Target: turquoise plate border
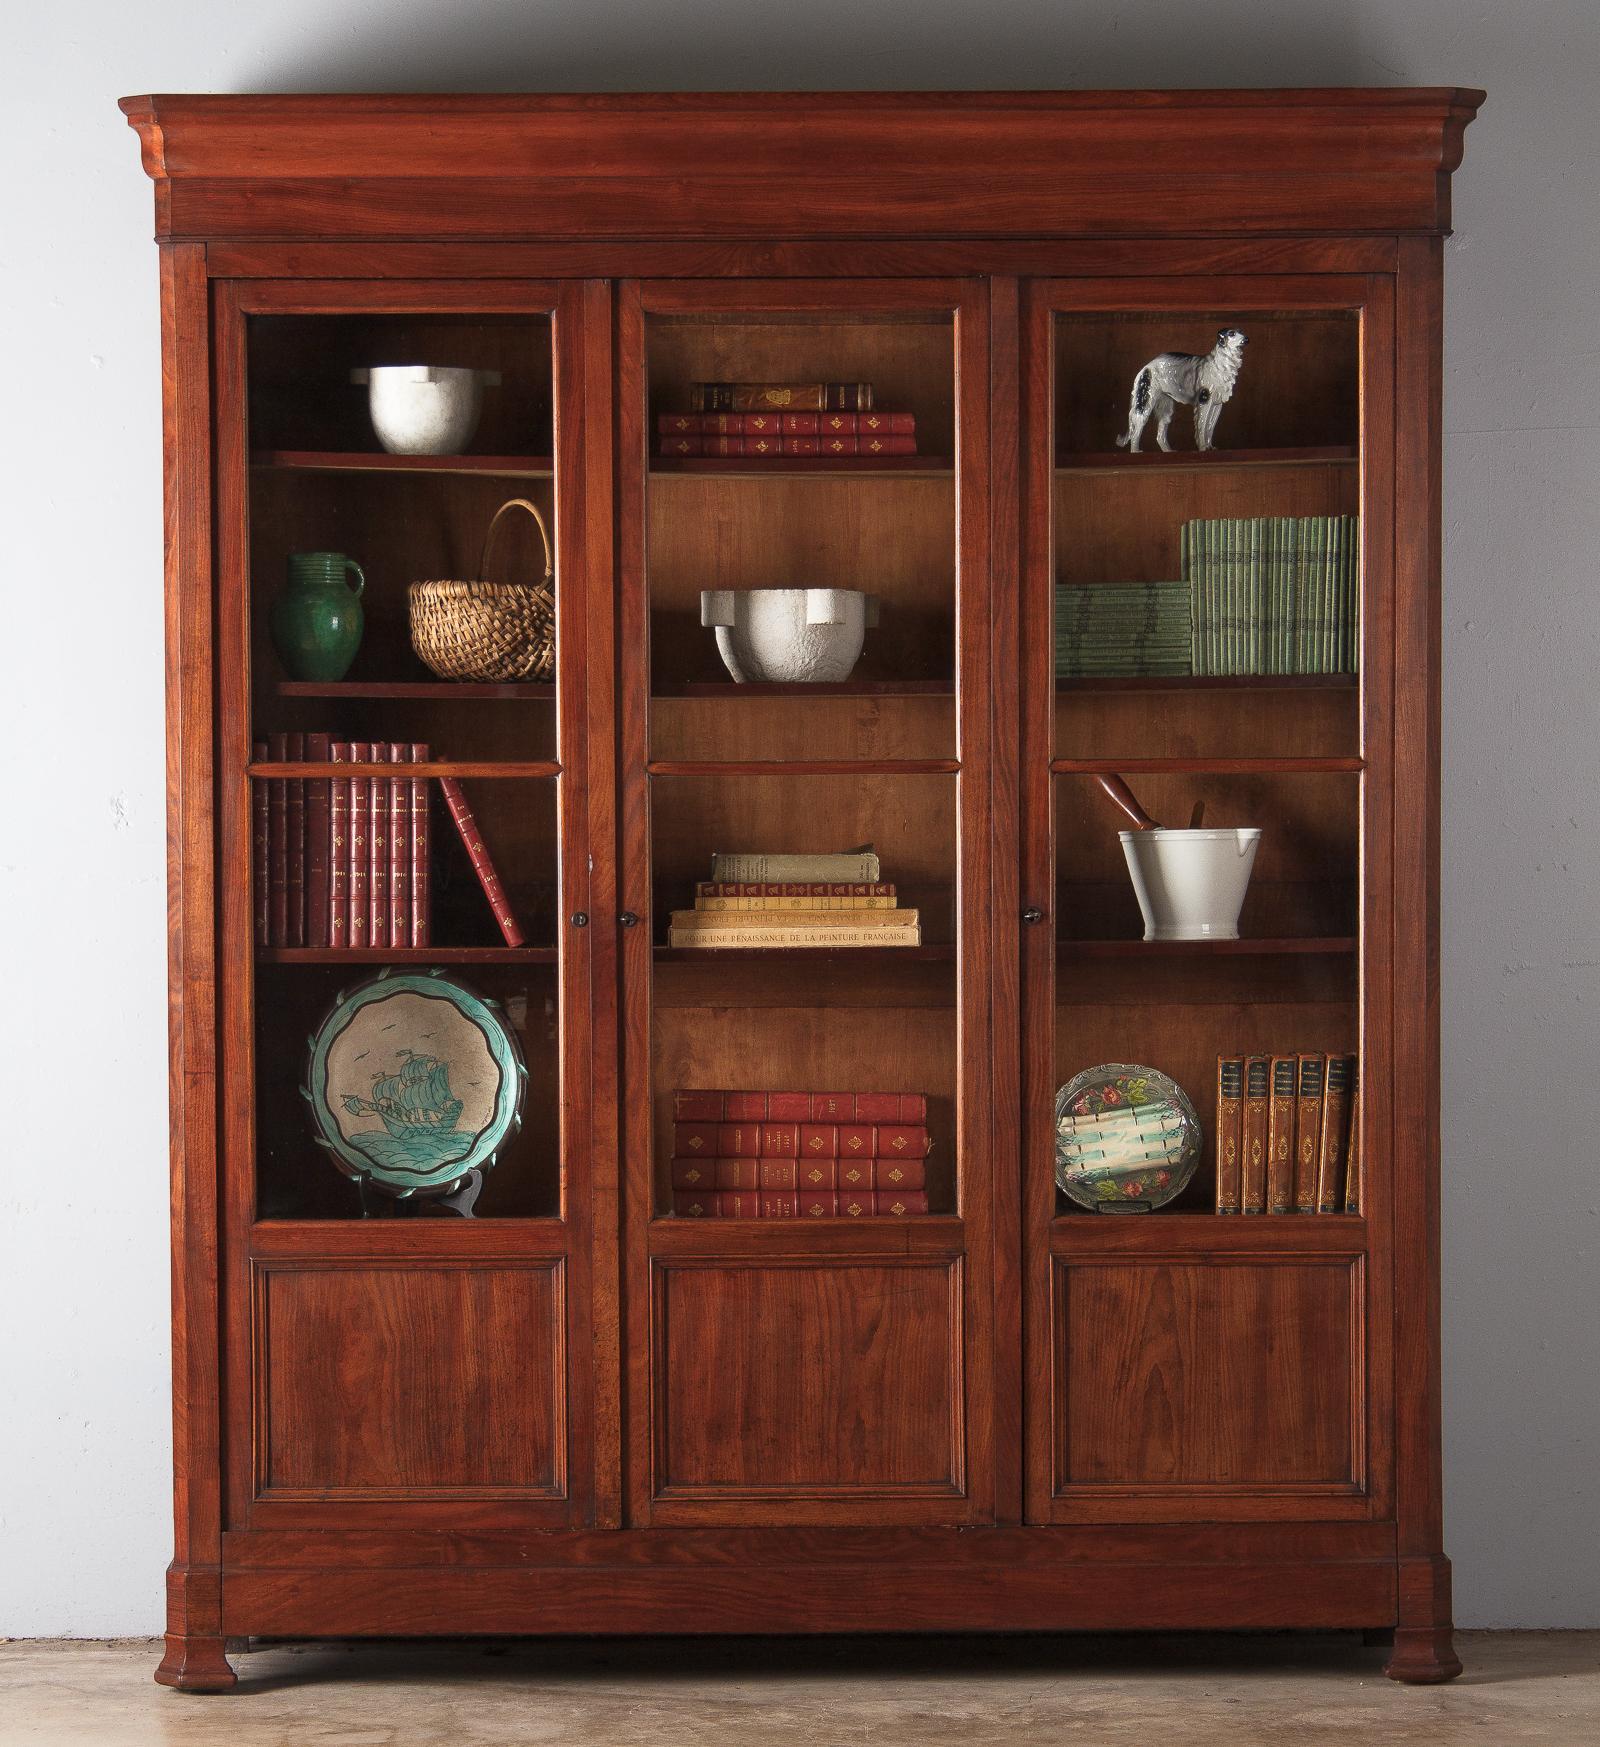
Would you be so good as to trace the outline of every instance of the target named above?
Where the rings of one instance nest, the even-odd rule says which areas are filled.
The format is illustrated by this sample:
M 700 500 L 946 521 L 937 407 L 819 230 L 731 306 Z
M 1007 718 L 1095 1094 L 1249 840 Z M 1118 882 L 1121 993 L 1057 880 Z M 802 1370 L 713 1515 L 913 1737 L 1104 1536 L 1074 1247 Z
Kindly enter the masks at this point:
M 386 968 L 370 981 L 340 995 L 312 1038 L 306 1084 L 300 1090 L 310 1107 L 317 1140 L 345 1176 L 371 1182 L 399 1198 L 448 1191 L 474 1169 L 486 1170 L 493 1165 L 498 1149 L 519 1129 L 527 1076 L 516 1036 L 501 1016 L 498 1005 L 450 978 L 442 969 L 396 972 Z M 395 1172 L 356 1149 L 344 1135 L 327 1101 L 327 1058 L 333 1044 L 357 1013 L 373 1002 L 406 992 L 448 1001 L 481 1032 L 501 1076 L 492 1115 L 464 1155 L 428 1172 Z

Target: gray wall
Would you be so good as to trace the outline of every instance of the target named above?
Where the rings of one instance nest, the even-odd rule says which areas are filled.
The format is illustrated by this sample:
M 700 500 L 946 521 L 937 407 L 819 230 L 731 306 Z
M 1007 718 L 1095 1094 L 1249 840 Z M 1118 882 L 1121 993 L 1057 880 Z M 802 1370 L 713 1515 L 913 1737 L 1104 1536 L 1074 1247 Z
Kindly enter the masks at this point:
M 424 1 L 64 4 L 9 13 L 0 438 L 6 556 L 0 740 L 11 782 L 0 825 L 0 959 L 19 986 L 0 1006 L 9 1097 L 0 1166 L 0 1634 L 114 1634 L 156 1630 L 169 1547 L 159 440 L 156 272 L 149 186 L 113 100 L 125 92 L 178 91 L 1466 84 L 1491 92 L 1456 183 L 1457 234 L 1448 249 L 1444 837 L 1446 1463 L 1459 1618 L 1465 1624 L 1600 1625 L 1596 1143 L 1587 1125 L 1600 1047 L 1600 832 L 1595 775 L 1600 624 L 1595 409 L 1600 398 L 1595 197 L 1600 16 L 1591 0 L 1324 0 L 1315 8 L 1263 1 L 816 0 L 783 9 L 746 0 Z

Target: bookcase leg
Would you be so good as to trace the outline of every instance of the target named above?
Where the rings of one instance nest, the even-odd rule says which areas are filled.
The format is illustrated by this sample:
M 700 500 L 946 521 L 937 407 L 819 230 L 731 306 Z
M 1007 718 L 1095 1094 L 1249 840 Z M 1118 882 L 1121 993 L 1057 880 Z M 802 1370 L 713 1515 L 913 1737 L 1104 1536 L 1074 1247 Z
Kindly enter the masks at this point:
M 221 1573 L 214 1569 L 192 1569 L 174 1565 L 167 1573 L 167 1628 L 165 1654 L 154 1676 L 157 1683 L 187 1692 L 223 1692 L 236 1686 L 236 1676 L 225 1656 L 226 1643 L 221 1631 Z
M 1385 1670 L 1389 1678 L 1409 1684 L 1440 1684 L 1461 1674 L 1463 1667 L 1453 1648 L 1450 1565 L 1441 1554 L 1431 1558 L 1402 1559 L 1399 1572 L 1399 1620 L 1394 1637 L 1394 1649 Z

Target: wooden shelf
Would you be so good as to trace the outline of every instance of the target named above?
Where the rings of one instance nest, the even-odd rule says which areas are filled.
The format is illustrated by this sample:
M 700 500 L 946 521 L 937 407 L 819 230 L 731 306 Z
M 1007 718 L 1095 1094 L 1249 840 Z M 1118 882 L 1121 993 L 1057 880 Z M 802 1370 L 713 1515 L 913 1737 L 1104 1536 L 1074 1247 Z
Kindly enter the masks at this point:
M 1290 937 L 1253 939 L 1177 941 L 1111 940 L 1058 940 L 1057 959 L 1167 959 L 1193 957 L 1288 956 L 1328 956 L 1353 954 L 1359 945 L 1355 937 Z
M 872 698 L 895 697 L 954 697 L 954 688 L 952 680 L 851 680 L 840 682 L 740 683 L 729 680 L 709 682 L 679 681 L 656 682 L 652 690 L 652 698 L 726 698 L 851 697 Z
M 1169 757 L 1133 757 L 1118 759 L 1052 759 L 1051 770 L 1057 774 L 1158 774 L 1165 773 L 1218 776 L 1241 775 L 1292 775 L 1326 773 L 1359 774 L 1366 766 L 1361 757 L 1271 757 L 1249 758 L 1173 756 Z
M 553 947 L 491 947 L 429 946 L 345 948 L 304 947 L 257 948 L 258 963 L 305 965 L 461 965 L 465 964 L 504 965 L 556 964 L 559 952 Z
M 1305 465 L 1354 464 L 1360 459 L 1354 445 L 1318 447 L 1242 450 L 1183 451 L 1167 453 L 1156 450 L 1130 454 L 1124 451 L 1067 453 L 1057 456 L 1056 474 L 1113 471 L 1152 471 L 1275 467 Z
M 1262 692 L 1285 690 L 1354 690 L 1358 683 L 1356 674 L 1346 673 L 1297 675 L 1212 675 L 1056 677 L 1055 684 L 1058 695 L 1078 693 L 1241 691 Z
M 458 475 L 492 477 L 553 478 L 552 456 L 399 455 L 332 451 L 267 450 L 252 453 L 251 466 L 263 470 L 332 473 Z
M 867 966 L 899 962 L 942 962 L 954 960 L 956 948 L 951 943 L 910 947 L 711 947 L 691 948 L 655 946 L 654 956 L 656 963 L 673 964 L 747 963 L 799 958 L 809 961 L 844 961 L 854 965 Z
M 1059 1205 L 1050 1222 L 1049 1247 L 1053 1254 L 1181 1254 L 1202 1256 L 1231 1251 L 1346 1254 L 1363 1249 L 1367 1239 L 1366 1220 L 1358 1215 L 1335 1214 L 1239 1215 L 1220 1216 L 1204 1208 L 1183 1212 L 1101 1214 L 1079 1209 L 1064 1212 Z
M 651 477 L 692 476 L 716 476 L 745 478 L 864 477 L 954 480 L 953 462 L 949 457 L 916 455 L 868 457 L 788 457 L 776 460 L 729 457 L 652 457 L 649 470 Z
M 502 683 L 439 681 L 362 681 L 312 682 L 280 680 L 273 685 L 274 695 L 285 698 L 314 698 L 336 700 L 430 701 L 435 700 L 505 700 L 554 701 L 555 689 L 553 682 L 524 682 Z

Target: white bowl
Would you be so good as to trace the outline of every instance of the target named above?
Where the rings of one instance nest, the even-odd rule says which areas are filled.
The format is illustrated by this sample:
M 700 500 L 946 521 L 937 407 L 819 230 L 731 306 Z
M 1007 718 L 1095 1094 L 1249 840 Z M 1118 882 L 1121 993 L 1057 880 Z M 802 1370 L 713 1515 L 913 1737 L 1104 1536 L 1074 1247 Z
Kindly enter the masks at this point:
M 718 650 L 731 676 L 739 683 L 838 682 L 848 678 L 861 654 L 866 629 L 878 622 L 878 597 L 853 590 L 788 588 L 702 591 L 701 604 L 702 626 L 715 628 Z
M 368 387 L 370 417 L 383 450 L 394 454 L 443 455 L 460 453 L 472 439 L 480 416 L 482 388 L 501 384 L 499 372 L 459 367 L 408 365 L 352 369 L 350 382 Z
M 1261 833 L 1259 828 L 1207 829 L 1160 829 L 1119 832 L 1129 871 L 1145 924 L 1144 940 L 1238 939 L 1238 919 L 1247 890 Z

